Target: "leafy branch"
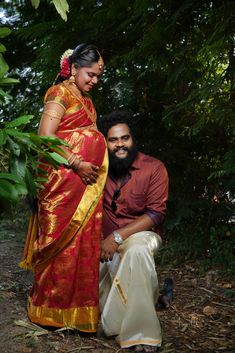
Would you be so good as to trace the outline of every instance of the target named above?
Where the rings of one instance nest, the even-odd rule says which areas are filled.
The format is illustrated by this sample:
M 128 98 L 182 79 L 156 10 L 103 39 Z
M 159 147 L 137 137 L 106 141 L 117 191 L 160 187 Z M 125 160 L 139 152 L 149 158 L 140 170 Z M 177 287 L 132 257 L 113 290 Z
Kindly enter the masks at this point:
M 67 21 L 67 12 L 69 12 L 69 6 L 66 0 L 52 0 L 52 2 L 54 5 L 57 11 L 60 15 L 63 20 L 66 21 Z M 37 9 L 40 3 L 40 0 L 31 0 L 32 5 Z
M 61 156 L 63 152 L 60 146 L 67 144 L 58 138 L 54 138 L 45 136 L 39 136 L 31 132 L 24 132 L 25 128 L 29 122 L 33 119 L 33 115 L 25 115 L 8 122 L 1 121 L 0 140 L 0 198 L 1 210 L 7 210 L 24 196 L 29 195 L 36 198 L 37 193 L 37 189 L 42 187 L 41 185 L 46 179 L 45 171 L 41 167 L 43 163 L 41 161 L 48 163 L 55 167 L 62 163 L 67 164 L 67 160 Z M 7 77 L 9 67 L 1 53 L 7 50 L 4 45 L 0 43 L 0 86 L 17 83 L 20 81 Z M 0 30 L 0 39 L 10 34 L 10 30 L 3 26 Z M 7 97 L 9 101 L 13 98 L 0 88 L 0 96 L 3 101 Z

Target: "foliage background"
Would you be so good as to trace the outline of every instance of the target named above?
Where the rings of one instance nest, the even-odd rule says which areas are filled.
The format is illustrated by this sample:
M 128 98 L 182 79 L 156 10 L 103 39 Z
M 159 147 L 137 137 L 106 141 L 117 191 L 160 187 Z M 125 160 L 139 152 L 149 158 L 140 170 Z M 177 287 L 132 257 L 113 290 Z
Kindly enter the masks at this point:
M 177 261 L 192 257 L 197 257 L 223 264 L 235 271 L 234 256 L 234 218 L 235 150 L 234 146 L 235 124 L 234 114 L 235 102 L 235 4 L 233 0 L 220 1 L 166 0 L 68 0 L 69 10 L 67 21 L 60 19 L 51 1 L 41 0 L 36 10 L 29 6 L 29 2 L 12 0 L 1 5 L 5 12 L 2 23 L 12 29 L 11 35 L 3 39 L 8 50 L 4 55 L 10 67 L 10 76 L 20 80 L 20 84 L 12 86 L 8 92 L 15 98 L 11 102 L 6 99 L 0 111 L 0 121 L 10 121 L 21 115 L 32 115 L 36 118 L 24 127 L 24 131 L 36 129 L 40 116 L 45 91 L 53 82 L 59 67 L 59 58 L 66 49 L 75 47 L 78 43 L 91 42 L 97 45 L 105 60 L 105 70 L 102 81 L 93 97 L 99 116 L 116 109 L 124 109 L 131 112 L 135 123 L 140 149 L 162 160 L 168 169 L 170 180 L 170 195 L 167 220 L 165 224 L 167 244 L 163 252 L 162 261 Z

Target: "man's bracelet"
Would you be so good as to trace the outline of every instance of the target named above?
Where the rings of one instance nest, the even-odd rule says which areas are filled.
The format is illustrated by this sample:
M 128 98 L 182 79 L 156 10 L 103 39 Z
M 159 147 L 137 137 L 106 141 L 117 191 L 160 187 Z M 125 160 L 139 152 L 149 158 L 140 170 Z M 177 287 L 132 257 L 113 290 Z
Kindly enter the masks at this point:
M 123 242 L 123 240 L 121 236 L 117 231 L 113 231 L 112 233 L 114 238 L 114 241 L 119 245 L 121 245 Z

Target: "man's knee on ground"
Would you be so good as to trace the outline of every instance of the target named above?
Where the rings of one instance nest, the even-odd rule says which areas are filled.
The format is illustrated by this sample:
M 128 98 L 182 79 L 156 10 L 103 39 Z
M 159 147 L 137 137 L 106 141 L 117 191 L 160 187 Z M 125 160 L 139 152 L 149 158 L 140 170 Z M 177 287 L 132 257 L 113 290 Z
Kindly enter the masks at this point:
M 161 240 L 160 236 L 155 233 L 151 231 L 145 231 L 137 233 L 136 233 L 131 236 L 120 246 L 119 251 L 122 257 L 122 254 L 128 252 L 126 251 L 131 251 L 132 253 L 149 254 L 153 255 L 160 247 L 161 245 Z

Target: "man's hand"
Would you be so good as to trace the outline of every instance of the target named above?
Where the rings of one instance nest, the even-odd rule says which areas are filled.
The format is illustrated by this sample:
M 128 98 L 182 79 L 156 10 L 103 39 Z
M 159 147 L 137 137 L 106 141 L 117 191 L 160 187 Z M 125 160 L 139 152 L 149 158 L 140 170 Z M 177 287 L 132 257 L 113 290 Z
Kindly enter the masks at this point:
M 107 238 L 101 241 L 101 255 L 100 257 L 102 262 L 105 261 L 111 261 L 115 252 L 116 252 L 118 248 L 118 244 L 114 241 L 114 238 L 112 234 L 110 234 Z

